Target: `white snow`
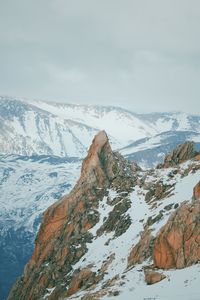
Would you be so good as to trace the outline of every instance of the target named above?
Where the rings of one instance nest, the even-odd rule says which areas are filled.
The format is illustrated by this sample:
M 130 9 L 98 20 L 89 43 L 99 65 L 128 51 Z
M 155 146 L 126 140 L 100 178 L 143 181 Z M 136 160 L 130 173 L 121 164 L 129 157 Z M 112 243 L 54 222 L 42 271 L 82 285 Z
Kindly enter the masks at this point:
M 17 159 L 11 156 L 4 161 L 0 160 L 0 180 L 1 184 L 0 203 L 1 210 L 0 213 L 0 221 L 3 222 L 4 226 L 0 233 L 3 234 L 3 230 L 6 230 L 14 225 L 15 230 L 20 227 L 25 226 L 26 230 L 35 231 L 33 227 L 35 221 L 49 206 L 60 198 L 62 194 L 68 193 L 75 183 L 80 173 L 80 168 L 81 162 L 69 163 L 66 162 L 62 163 L 50 164 L 46 162 L 27 160 Z
M 129 145 L 133 142 L 148 137 L 150 140 L 135 147 L 129 147 L 122 150 L 122 154 L 128 154 L 148 148 L 153 148 L 159 144 L 159 137 L 155 135 L 171 130 L 173 131 L 180 130 L 191 130 L 200 133 L 200 126 L 192 126 L 188 115 L 183 113 L 171 113 L 161 114 L 158 118 L 152 115 L 148 120 L 148 116 L 136 114 L 121 108 L 115 107 L 63 104 L 40 101 L 24 101 L 23 99 L 15 103 L 20 110 L 20 104 L 26 107 L 22 116 L 15 116 L 15 114 L 9 118 L 5 116 L 1 116 L 4 127 L 0 135 L 0 148 L 2 153 L 26 155 L 30 155 L 35 153 L 62 156 L 76 156 L 82 158 L 86 155 L 86 152 L 91 143 L 94 136 L 98 131 L 104 129 L 107 133 L 114 150 L 123 148 Z M 6 102 L 9 110 L 9 100 L 14 100 L 8 98 L 7 102 L 0 97 L 0 104 Z
M 127 259 L 132 248 L 140 239 L 140 235 L 144 228 L 145 223 L 150 216 L 155 217 L 166 205 L 171 204 L 181 203 L 185 200 L 191 200 L 194 185 L 199 181 L 200 175 L 200 169 L 194 173 L 189 173 L 188 176 L 181 178 L 180 174 L 175 175 L 175 178 L 169 178 L 168 175 L 173 169 L 166 169 L 162 170 L 156 170 L 154 174 L 147 177 L 146 182 L 158 181 L 158 179 L 162 179 L 164 183 L 173 183 L 177 181 L 173 194 L 169 197 L 159 201 L 160 205 L 156 208 L 152 209 L 151 205 L 147 204 L 144 198 L 147 191 L 137 186 L 134 191 L 130 194 L 131 204 L 131 208 L 125 213 L 130 215 L 132 220 L 132 224 L 124 234 L 118 237 L 113 239 L 113 233 L 105 234 L 99 237 L 94 238 L 93 242 L 87 245 L 88 251 L 74 267 L 74 269 L 85 267 L 90 264 L 93 264 L 92 270 L 97 271 L 101 268 L 102 264 L 110 255 L 114 253 L 115 257 L 105 274 L 103 279 L 91 292 L 96 292 L 100 290 L 107 280 L 112 278 L 118 274 L 121 279 L 109 290 L 121 292 L 118 296 L 105 296 L 100 299 L 109 299 L 130 300 L 134 299 L 141 300 L 147 299 L 166 300 L 199 300 L 200 290 L 199 284 L 200 274 L 200 265 L 198 264 L 188 268 L 180 270 L 171 270 L 162 272 L 168 277 L 159 283 L 152 285 L 146 285 L 142 268 L 144 265 L 148 265 L 152 261 L 147 261 L 128 270 L 127 267 Z M 99 207 L 100 216 L 100 221 L 95 227 L 90 230 L 94 235 L 97 229 L 102 225 L 102 219 L 108 215 L 112 208 L 106 204 L 106 196 Z M 156 223 L 151 226 L 154 237 L 159 230 L 167 221 L 173 209 L 170 212 L 163 210 L 164 216 Z M 70 299 L 79 299 L 89 291 L 81 291 L 70 297 Z M 191 162 L 180 165 L 182 170 L 186 170 Z M 116 191 L 109 191 L 109 195 L 113 198 L 117 196 Z M 124 280 L 120 277 L 124 275 Z
M 161 144 L 161 140 L 160 136 L 155 136 L 145 142 L 142 143 L 136 146 L 128 147 L 125 148 L 120 150 L 120 152 L 122 155 L 126 155 L 140 151 L 153 148 Z
M 114 107 L 110 110 L 104 110 L 100 108 L 93 106 L 76 105 L 56 104 L 39 101 L 31 101 L 31 104 L 58 116 L 59 118 L 68 119 L 85 124 L 93 128 L 97 128 L 100 130 L 104 129 L 110 135 L 114 137 L 122 144 L 128 144 L 128 141 L 135 140 L 139 139 L 143 137 L 152 135 L 152 131 L 155 135 L 156 131 L 152 128 L 151 128 L 139 119 L 132 114 L 127 111 L 121 111 Z
M 120 294 L 116 297 L 107 297 L 107 296 L 100 298 L 103 300 L 116 300 L 130 300 L 134 299 L 141 300 L 155 300 L 199 300 L 200 290 L 200 285 L 199 287 L 200 279 L 200 264 L 198 264 L 184 269 L 178 270 L 171 270 L 162 272 L 166 275 L 166 278 L 160 282 L 153 285 L 146 285 L 143 272 L 140 271 L 143 265 L 138 265 L 133 269 L 126 273 L 125 272 L 126 278 L 120 281 L 125 281 L 125 286 L 115 286 L 114 290 L 119 290 Z

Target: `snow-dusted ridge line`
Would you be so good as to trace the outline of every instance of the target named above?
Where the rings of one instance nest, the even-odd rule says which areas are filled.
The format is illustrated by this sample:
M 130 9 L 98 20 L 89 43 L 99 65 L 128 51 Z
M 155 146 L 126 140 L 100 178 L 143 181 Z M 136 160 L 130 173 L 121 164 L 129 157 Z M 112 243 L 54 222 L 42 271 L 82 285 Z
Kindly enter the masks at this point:
M 154 136 L 169 131 L 194 131 L 200 134 L 200 117 L 178 112 L 174 113 L 160 113 L 138 114 L 119 107 L 109 106 L 82 105 L 47 102 L 48 101 L 27 100 L 16 98 L 0 97 L 0 152 L 7 154 L 18 154 L 23 155 L 42 154 L 62 156 L 76 156 L 80 158 L 84 157 L 93 137 L 99 130 L 104 129 L 108 134 L 113 150 L 122 149 L 122 153 L 128 155 L 140 151 L 146 147 L 148 148 L 152 147 Z M 141 141 L 142 137 L 151 139 L 139 147 L 136 145 L 132 148 L 121 149 L 127 146 L 136 141 Z
M 109 110 L 107 109 L 114 110 L 112 109 L 120 110 L 124 112 L 125 111 L 134 115 L 141 116 L 150 116 L 155 115 L 159 117 L 162 115 L 164 116 L 168 115 L 167 116 L 179 114 L 184 114 L 193 117 L 199 117 L 199 115 L 197 114 L 188 114 L 187 112 L 179 110 L 162 111 L 142 112 L 133 112 L 132 110 L 128 109 L 116 104 L 117 105 L 111 105 L 91 104 L 72 103 L 70 102 L 55 100 L 41 99 L 32 99 L 25 97 L 17 97 L 6 95 L 0 95 L 0 101 L 10 101 L 8 100 L 16 101 L 20 101 L 26 103 L 44 103 L 52 105 L 66 106 L 77 107 L 96 108 L 96 109 Z

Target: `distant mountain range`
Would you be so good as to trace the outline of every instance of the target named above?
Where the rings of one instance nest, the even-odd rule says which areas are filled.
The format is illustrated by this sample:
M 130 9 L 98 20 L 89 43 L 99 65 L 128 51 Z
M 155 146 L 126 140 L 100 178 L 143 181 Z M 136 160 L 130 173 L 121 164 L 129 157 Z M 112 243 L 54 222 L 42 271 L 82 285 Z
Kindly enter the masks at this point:
M 200 139 L 200 116 L 196 116 L 178 112 L 139 114 L 117 107 L 80 105 L 57 103 L 53 103 L 41 101 L 28 101 L 6 97 L 0 97 L 0 153 L 5 154 L 15 154 L 28 156 L 33 155 L 52 155 L 62 157 L 74 157 L 83 158 L 86 154 L 88 148 L 94 136 L 99 130 L 104 129 L 108 134 L 113 150 L 120 150 L 128 159 L 136 159 L 139 163 L 146 164 L 155 164 L 161 161 L 165 153 L 175 147 L 178 143 L 188 139 L 193 139 L 197 143 Z M 148 156 L 150 150 L 153 155 L 149 160 Z M 143 153 L 144 148 L 147 152 Z

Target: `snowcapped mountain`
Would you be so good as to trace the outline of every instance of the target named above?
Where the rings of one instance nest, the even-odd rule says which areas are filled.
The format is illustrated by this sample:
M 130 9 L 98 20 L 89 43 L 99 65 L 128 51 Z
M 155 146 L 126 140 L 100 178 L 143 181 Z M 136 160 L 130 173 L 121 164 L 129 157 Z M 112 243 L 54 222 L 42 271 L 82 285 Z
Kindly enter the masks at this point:
M 130 145 L 137 141 L 141 141 L 141 139 L 150 138 L 168 131 L 192 131 L 196 133 L 200 133 L 200 116 L 194 116 L 181 113 L 161 113 L 139 114 L 117 107 L 91 106 L 44 102 L 45 101 L 27 101 L 20 99 L 13 99 L 6 97 L 0 97 L 0 152 L 7 154 L 29 155 L 38 154 L 61 156 L 76 157 L 83 158 L 86 154 L 87 149 L 96 133 L 100 130 L 104 129 L 108 134 L 113 149 L 121 149 Z M 136 152 L 133 148 L 132 154 Z
M 33 157 L 8 155 L 9 156 L 0 156 L 0 247 L 1 251 L 0 258 L 0 300 L 5 299 L 10 287 L 21 273 L 25 264 L 29 258 L 33 249 L 35 236 L 38 229 L 43 212 L 53 203 L 61 198 L 61 196 L 69 192 L 71 188 L 75 183 L 79 174 L 81 161 L 63 158 L 44 156 L 31 156 Z

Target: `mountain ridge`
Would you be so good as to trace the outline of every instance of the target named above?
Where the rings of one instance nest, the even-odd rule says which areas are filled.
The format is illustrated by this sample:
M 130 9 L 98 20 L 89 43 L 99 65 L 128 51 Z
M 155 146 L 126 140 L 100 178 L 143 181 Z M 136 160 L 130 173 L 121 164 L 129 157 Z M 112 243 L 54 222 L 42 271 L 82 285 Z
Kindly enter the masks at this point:
M 80 158 L 84 157 L 94 135 L 100 130 L 105 129 L 107 132 L 113 149 L 119 150 L 143 138 L 152 138 L 157 135 L 170 130 L 174 132 L 179 131 L 193 131 L 200 134 L 200 116 L 189 115 L 182 113 L 161 113 L 139 114 L 134 113 L 125 109 L 112 106 L 95 106 L 89 105 L 59 104 L 29 100 L 30 101 L 17 100 L 0 97 L 0 116 L 1 128 L 0 135 L 1 139 L 0 148 L 1 153 L 25 155 L 40 154 L 63 156 L 76 156 Z M 156 159 L 159 160 L 159 155 Z
M 176 165 L 163 165 L 161 169 L 143 170 L 136 165 L 127 161 L 118 153 L 111 150 L 106 133 L 102 131 L 95 136 L 86 158 L 83 162 L 80 177 L 70 194 L 62 198 L 46 210 L 35 243 L 35 248 L 31 258 L 25 268 L 23 275 L 16 283 L 10 293 L 8 300 L 43 299 L 55 300 L 60 299 L 106 299 L 110 296 L 123 300 L 126 293 L 126 299 L 132 299 L 137 285 L 142 286 L 138 299 L 150 292 L 163 297 L 163 292 L 158 283 L 150 289 L 146 287 L 160 281 L 165 288 L 165 293 L 171 299 L 187 299 L 191 292 L 190 285 L 184 296 L 177 297 L 177 291 L 172 297 L 171 290 L 174 294 L 174 282 L 170 282 L 170 290 L 167 289 L 167 276 L 175 276 L 176 269 L 192 266 L 194 272 L 199 272 L 200 249 L 197 241 L 200 235 L 199 219 L 200 207 L 198 190 L 199 186 L 200 166 L 199 154 L 194 149 L 194 143 L 186 143 L 178 147 L 168 156 L 176 159 Z M 128 288 L 131 275 L 137 276 L 141 275 L 138 282 L 132 281 L 133 289 Z M 190 283 L 196 294 L 199 287 L 195 276 Z M 182 289 L 187 278 L 187 269 L 183 271 Z M 144 283 L 143 275 L 148 284 Z M 187 237 L 184 235 L 187 229 Z
M 13 107 L 9 105 L 10 101 L 7 97 L 4 102 L 6 106 L 6 112 L 0 102 L 0 161 L 1 209 L 0 218 L 1 222 L 0 233 L 0 245 L 3 250 L 0 257 L 1 266 L 0 273 L 0 297 L 4 299 L 12 282 L 21 274 L 24 266 L 31 254 L 33 247 L 33 242 L 44 210 L 71 189 L 78 177 L 81 162 L 94 136 L 104 124 L 98 126 L 98 120 L 103 120 L 102 115 L 107 112 L 105 107 L 98 113 L 98 106 L 94 114 L 87 106 L 88 114 L 82 114 L 80 119 L 80 113 L 71 110 L 77 120 L 71 119 L 66 122 L 60 122 L 60 117 L 53 114 L 47 110 L 32 105 L 30 110 L 34 112 L 34 118 L 23 113 L 27 107 L 26 102 L 24 109 L 13 99 Z M 134 130 L 139 130 L 138 123 L 132 128 L 128 122 L 125 114 L 121 115 L 123 109 L 117 114 L 113 116 L 111 107 L 104 122 L 110 128 L 110 119 L 116 130 L 114 136 L 108 135 L 112 148 L 116 150 L 126 147 L 129 151 L 125 154 L 123 149 L 119 151 L 128 159 L 135 161 L 145 169 L 154 167 L 163 160 L 167 152 L 171 152 L 178 144 L 183 143 L 187 140 L 195 140 L 195 146 L 199 144 L 199 116 L 190 116 L 188 123 L 191 128 L 197 131 L 188 131 L 185 125 L 185 114 L 183 114 L 183 131 L 178 131 L 180 118 L 177 122 L 170 113 L 156 113 L 156 119 L 152 113 L 148 115 L 149 122 L 160 120 L 157 124 L 163 131 L 162 120 L 164 120 L 164 130 L 170 126 L 171 131 L 164 131 L 156 135 L 154 130 L 149 138 L 143 130 L 144 138 L 133 141 L 134 145 L 130 152 L 129 144 L 130 139 L 135 139 Z M 146 187 L 152 188 L 150 192 L 141 189 L 140 193 L 147 194 L 147 199 L 151 197 L 151 193 L 156 193 L 157 197 L 161 197 L 162 186 L 159 182 L 153 187 L 146 182 Z M 163 213 L 156 212 L 155 216 L 147 209 L 150 218 L 148 223 L 154 222 L 161 217 Z M 115 189 L 109 192 L 111 204 L 115 196 L 120 197 Z M 132 197 L 138 201 L 138 207 L 140 207 L 139 197 L 136 192 Z M 144 179 L 138 178 L 138 184 L 142 185 L 146 180 L 144 175 Z M 137 173 L 141 172 L 135 164 L 131 163 Z M 90 121 L 95 127 L 88 126 L 88 117 L 92 117 Z M 123 142 L 117 140 L 122 136 L 126 136 Z M 177 172 L 188 173 L 187 168 L 184 164 L 185 170 Z M 191 191 L 196 182 L 189 184 Z M 184 197 L 191 199 L 187 192 Z M 128 131 L 128 139 L 123 131 Z M 14 148 L 18 154 L 12 154 Z M 18 119 L 13 122 L 13 115 Z M 7 147 L 2 151 L 2 144 Z M 178 183 L 181 178 L 175 177 Z M 110 226 L 107 221 L 105 228 Z M 149 171 L 145 170 L 147 178 Z M 125 127 L 120 125 L 125 122 Z M 103 215 L 103 210 L 100 204 L 101 211 Z M 127 225 L 131 222 L 127 219 Z M 23 156 L 20 148 L 24 151 Z M 170 207 L 171 203 L 165 205 Z M 158 181 L 155 175 L 154 180 Z M 167 177 L 164 172 L 163 177 Z M 117 232 L 121 232 L 118 227 Z M 10 143 L 11 147 L 7 148 Z
M 170 114 L 187 114 L 191 116 L 199 116 L 199 114 L 192 113 L 188 113 L 185 111 L 177 110 L 161 111 L 141 112 L 136 112 L 132 111 L 132 109 L 122 107 L 121 105 L 103 105 L 99 104 L 75 103 L 58 100 L 59 101 L 50 100 L 46 99 L 42 99 L 22 97 L 18 97 L 6 95 L 0 95 L 0 100 L 4 100 L 6 101 L 10 100 L 17 101 L 21 101 L 27 103 L 36 102 L 40 103 L 40 102 L 49 104 L 60 105 L 65 105 L 75 107 L 82 107 L 80 106 L 91 108 L 89 107 L 94 107 L 99 108 L 108 109 L 112 110 L 113 108 L 128 112 L 134 114 L 143 116 L 144 115 L 151 115 Z

